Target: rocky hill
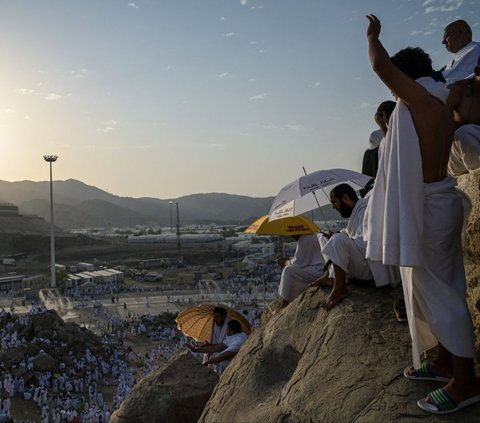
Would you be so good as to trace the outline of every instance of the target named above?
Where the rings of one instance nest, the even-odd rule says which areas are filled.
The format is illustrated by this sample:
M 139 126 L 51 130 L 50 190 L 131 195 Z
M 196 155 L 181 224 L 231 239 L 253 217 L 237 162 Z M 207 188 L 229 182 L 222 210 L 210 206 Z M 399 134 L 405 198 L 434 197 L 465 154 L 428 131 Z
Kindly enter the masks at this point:
M 424 412 L 417 407 L 416 401 L 441 384 L 431 382 L 414 382 L 403 377 L 403 369 L 411 363 L 410 339 L 407 325 L 398 323 L 393 317 L 392 301 L 401 295 L 400 289 L 357 288 L 340 306 L 327 313 L 319 306 L 326 293 L 316 289 L 308 290 L 284 310 L 272 317 L 252 334 L 220 379 L 199 421 L 203 423 L 236 422 L 415 422 L 455 422 L 459 421 L 480 422 L 480 405 L 473 406 L 453 415 L 438 417 Z M 479 173 L 460 178 L 460 185 L 470 196 L 474 205 L 466 231 L 465 246 L 469 284 L 469 303 L 474 318 L 477 351 L 480 351 L 480 195 L 479 187 L 480 177 Z M 480 374 L 480 367 L 477 363 L 477 373 Z

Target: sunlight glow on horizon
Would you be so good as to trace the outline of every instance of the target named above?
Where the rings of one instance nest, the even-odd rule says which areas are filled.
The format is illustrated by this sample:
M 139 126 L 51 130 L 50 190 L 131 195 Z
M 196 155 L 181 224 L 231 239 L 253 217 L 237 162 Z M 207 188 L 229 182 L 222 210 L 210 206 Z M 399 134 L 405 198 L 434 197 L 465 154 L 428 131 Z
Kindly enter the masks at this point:
M 195 193 L 220 192 L 258 197 L 275 196 L 279 189 L 302 174 L 302 165 L 310 172 L 323 168 L 341 167 L 359 170 L 370 132 L 376 128 L 372 115 L 378 103 L 391 97 L 368 65 L 365 15 L 373 10 L 382 20 L 382 40 L 390 54 L 408 45 L 419 45 L 431 54 L 435 69 L 441 67 L 452 57 L 441 44 L 443 29 L 448 22 L 461 17 L 471 23 L 475 40 L 480 39 L 478 5 L 467 1 L 458 0 L 453 8 L 443 0 L 429 0 L 428 4 L 406 0 L 374 1 L 317 2 L 280 0 L 218 2 L 213 0 L 191 1 L 187 6 L 178 2 L 141 0 L 133 2 L 112 0 L 75 2 L 4 0 L 0 21 L 1 51 L 4 64 L 0 81 L 0 154 L 5 158 L 0 174 L 1 180 L 48 180 L 48 170 L 42 155 L 53 154 L 60 156 L 54 167 L 54 180 L 76 179 L 119 196 L 173 198 Z

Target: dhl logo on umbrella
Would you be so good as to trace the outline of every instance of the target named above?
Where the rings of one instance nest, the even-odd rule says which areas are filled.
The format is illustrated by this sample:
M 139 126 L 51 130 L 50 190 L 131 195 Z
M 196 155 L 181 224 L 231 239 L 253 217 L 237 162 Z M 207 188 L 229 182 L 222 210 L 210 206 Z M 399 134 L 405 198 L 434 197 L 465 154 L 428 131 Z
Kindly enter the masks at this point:
M 308 231 L 308 229 L 310 229 L 302 224 L 300 225 L 287 225 L 287 232 L 301 232 Z
M 247 233 L 251 233 L 261 235 L 279 235 L 284 236 L 301 235 L 312 234 L 319 231 L 319 229 L 315 223 L 303 216 L 288 217 L 271 222 L 268 219 L 268 215 L 264 215 L 251 224 L 245 231 Z

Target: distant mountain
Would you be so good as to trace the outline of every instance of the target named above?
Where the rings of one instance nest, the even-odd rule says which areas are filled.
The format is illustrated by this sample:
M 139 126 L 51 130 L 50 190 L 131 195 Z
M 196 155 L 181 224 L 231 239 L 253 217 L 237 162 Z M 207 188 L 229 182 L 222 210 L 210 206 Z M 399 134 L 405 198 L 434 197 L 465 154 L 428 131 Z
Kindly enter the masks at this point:
M 73 179 L 53 182 L 55 210 L 55 225 L 65 229 L 96 227 L 116 227 L 149 224 L 170 225 L 170 199 L 120 197 Z M 231 223 L 247 224 L 268 212 L 273 201 L 273 197 L 260 198 L 218 193 L 207 193 L 184 196 L 173 200 L 179 204 L 180 224 Z M 49 181 L 40 182 L 24 181 L 12 182 L 0 181 L 0 202 L 10 202 L 18 205 L 21 214 L 34 214 L 49 220 Z M 338 214 L 328 206 L 323 208 L 326 219 L 338 219 Z M 173 225 L 176 221 L 176 206 L 172 205 Z

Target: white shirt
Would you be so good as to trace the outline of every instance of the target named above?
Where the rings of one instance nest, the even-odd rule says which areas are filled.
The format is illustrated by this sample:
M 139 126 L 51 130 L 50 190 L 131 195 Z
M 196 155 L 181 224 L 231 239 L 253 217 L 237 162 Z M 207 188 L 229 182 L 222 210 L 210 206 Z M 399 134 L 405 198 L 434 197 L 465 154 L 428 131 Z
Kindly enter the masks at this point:
M 456 53 L 452 61 L 448 63 L 444 70 L 442 72 L 447 84 L 451 84 L 457 81 L 470 78 L 474 76 L 474 69 L 480 55 L 480 43 L 472 41 Z
M 293 258 L 288 261 L 286 265 L 293 265 L 297 267 L 304 267 L 324 264 L 322 255 L 321 254 L 320 243 L 319 245 L 317 234 L 313 234 L 309 235 L 302 235 L 298 240 L 296 250 Z
M 227 347 L 226 349 L 222 351 L 222 353 L 227 352 L 238 352 L 241 347 L 248 337 L 247 336 L 244 332 L 240 332 L 235 334 L 231 336 L 227 336 L 225 340 L 223 342 Z

